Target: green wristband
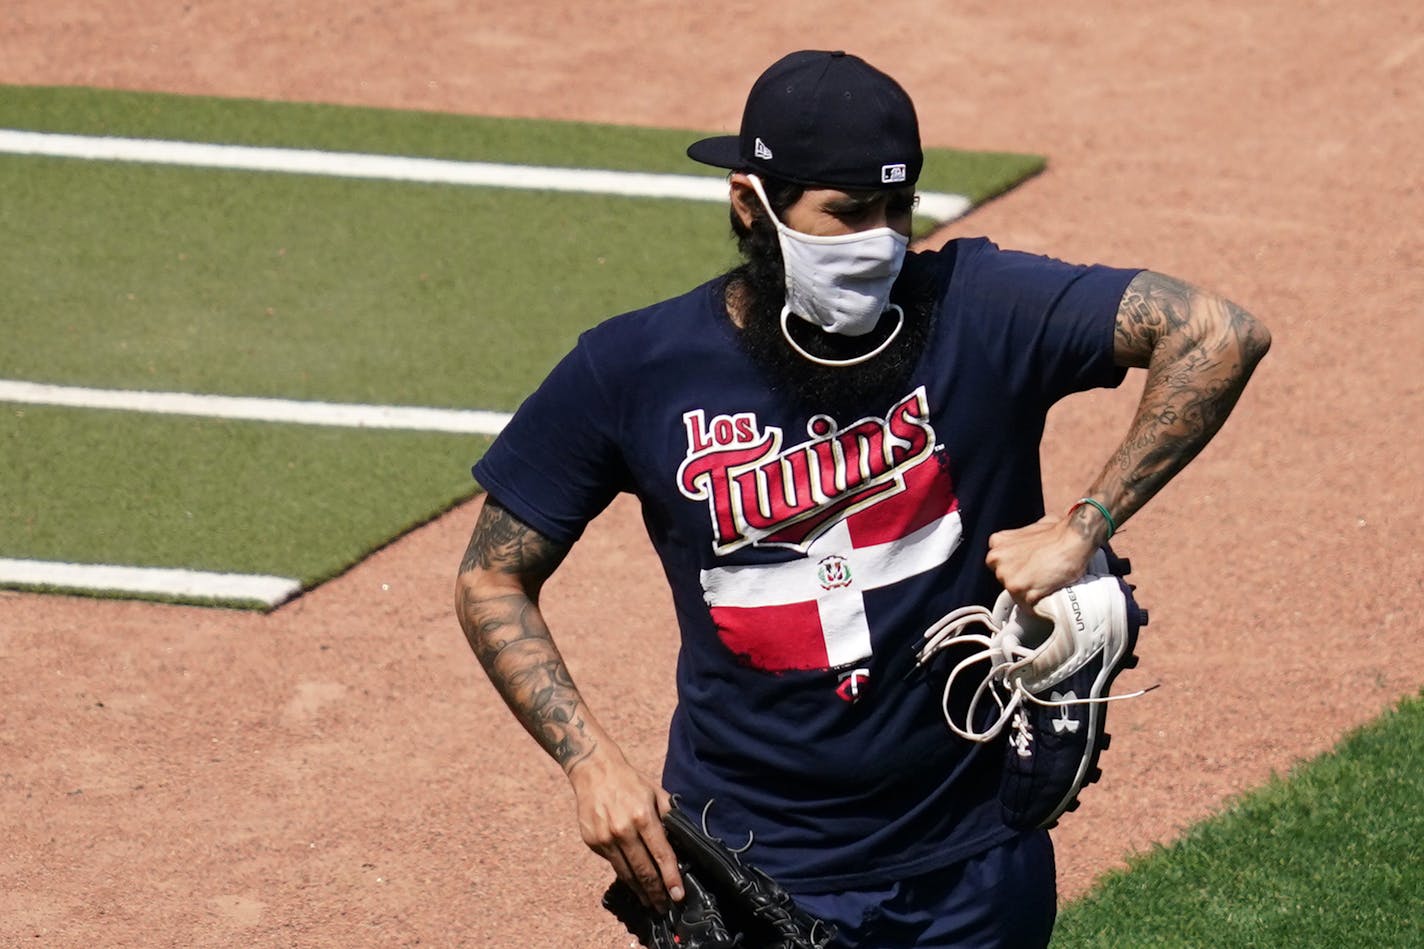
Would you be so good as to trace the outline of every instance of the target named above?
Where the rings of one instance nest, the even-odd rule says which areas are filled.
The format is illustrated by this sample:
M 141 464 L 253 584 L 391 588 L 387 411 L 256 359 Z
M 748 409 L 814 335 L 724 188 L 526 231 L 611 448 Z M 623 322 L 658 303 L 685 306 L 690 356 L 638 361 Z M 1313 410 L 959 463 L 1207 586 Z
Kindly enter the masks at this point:
M 1080 499 L 1070 508 L 1069 516 L 1080 507 L 1084 505 L 1089 505 L 1093 507 L 1103 516 L 1108 526 L 1108 531 L 1105 540 L 1110 539 L 1116 533 L 1117 527 L 1116 521 L 1106 506 L 1094 498 L 1086 497 Z

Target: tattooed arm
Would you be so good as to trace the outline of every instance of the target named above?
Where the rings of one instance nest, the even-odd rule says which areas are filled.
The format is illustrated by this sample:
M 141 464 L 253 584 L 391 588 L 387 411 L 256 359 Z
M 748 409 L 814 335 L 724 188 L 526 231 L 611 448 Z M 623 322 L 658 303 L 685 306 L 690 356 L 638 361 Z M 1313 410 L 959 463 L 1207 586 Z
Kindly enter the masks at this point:
M 456 612 L 472 650 L 503 699 L 526 730 L 563 769 L 575 792 L 581 833 L 588 846 L 609 861 L 617 875 L 653 904 L 663 908 L 669 897 L 682 898 L 675 856 L 663 833 L 659 817 L 669 808 L 668 794 L 633 768 L 596 720 L 582 698 L 554 642 L 538 605 L 541 589 L 570 549 L 553 542 L 516 518 L 492 498 L 485 499 L 456 580 Z
M 1131 281 L 1123 297 L 1116 317 L 1115 358 L 1119 366 L 1148 369 L 1143 393 L 1126 437 L 1085 494 L 1106 506 L 1119 528 L 1201 451 L 1224 423 L 1270 343 L 1270 333 L 1256 318 L 1230 301 L 1158 273 L 1142 272 Z M 1096 508 L 1082 505 L 1067 519 L 1048 517 L 1034 525 L 992 535 L 988 562 L 1007 590 L 1030 605 L 1077 577 L 1108 533 L 1108 522 Z

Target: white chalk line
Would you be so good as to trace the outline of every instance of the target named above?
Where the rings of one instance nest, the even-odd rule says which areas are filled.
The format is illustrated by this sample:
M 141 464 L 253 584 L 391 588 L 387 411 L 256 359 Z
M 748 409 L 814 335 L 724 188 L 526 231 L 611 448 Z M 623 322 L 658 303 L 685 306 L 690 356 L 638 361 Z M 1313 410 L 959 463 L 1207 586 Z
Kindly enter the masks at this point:
M 183 393 L 93 389 L 0 379 L 0 402 L 77 408 L 129 410 L 150 413 L 374 429 L 392 429 L 490 435 L 497 434 L 509 418 L 508 414 L 483 411 L 233 397 Z M 0 558 L 0 584 L 91 591 L 199 598 L 222 602 L 259 602 L 273 608 L 301 591 L 301 582 L 294 578 L 199 571 L 175 568 L 149 568 Z
M 302 587 L 300 580 L 276 576 L 226 573 L 170 568 L 157 568 L 0 558 L 0 584 L 88 591 L 187 597 L 228 602 L 259 602 L 273 608 L 300 592 Z
M 509 420 L 509 414 L 489 411 L 325 402 L 135 390 L 99 389 L 0 379 L 0 402 L 139 412 L 256 421 L 374 429 L 391 429 L 466 434 L 497 435 Z
M 232 145 L 163 140 L 89 136 L 0 129 L 0 153 L 68 158 L 427 183 L 720 202 L 728 200 L 728 182 L 719 177 L 549 167 L 301 149 Z M 964 195 L 936 192 L 920 192 L 919 214 L 944 223 L 964 215 L 973 205 Z

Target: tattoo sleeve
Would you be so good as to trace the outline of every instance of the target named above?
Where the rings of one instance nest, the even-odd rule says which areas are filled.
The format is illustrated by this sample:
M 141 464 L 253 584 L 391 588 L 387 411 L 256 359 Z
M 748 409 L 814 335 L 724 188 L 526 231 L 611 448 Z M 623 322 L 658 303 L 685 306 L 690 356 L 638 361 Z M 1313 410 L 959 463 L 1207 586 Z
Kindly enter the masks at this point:
M 1118 311 L 1115 334 L 1115 351 L 1118 364 L 1148 369 L 1142 397 L 1125 439 L 1090 490 L 1094 496 L 1105 499 L 1119 525 L 1133 515 L 1211 440 L 1233 409 L 1258 362 L 1270 347 L 1270 334 L 1258 320 L 1232 302 L 1158 273 L 1142 272 L 1128 286 Z M 1101 517 L 1089 507 L 1076 511 L 1075 523 L 1085 531 L 1102 529 Z
M 589 714 L 556 646 L 538 606 L 538 592 L 568 552 L 568 547 L 551 542 L 488 497 L 461 563 L 456 608 L 468 642 L 491 681 L 523 726 L 566 771 L 592 752 L 597 742 L 588 729 Z

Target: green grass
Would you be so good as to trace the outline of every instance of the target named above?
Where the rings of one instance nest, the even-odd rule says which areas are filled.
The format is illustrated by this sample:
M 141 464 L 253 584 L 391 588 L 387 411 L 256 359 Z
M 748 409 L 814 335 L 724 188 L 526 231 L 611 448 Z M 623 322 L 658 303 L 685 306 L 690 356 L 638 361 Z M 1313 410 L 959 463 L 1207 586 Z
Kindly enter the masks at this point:
M 585 329 L 601 320 L 686 290 L 736 263 L 725 207 L 718 204 L 0 155 L 0 222 L 9 252 L 0 256 L 0 378 L 83 386 L 512 411 Z M 0 557 L 268 573 L 319 583 L 476 490 L 468 472 L 486 441 L 452 436 L 156 418 L 121 413 L 0 406 Z M 0 128 L 720 176 L 684 157 L 685 146 L 703 132 L 64 88 L 0 86 Z M 921 187 L 987 198 L 1043 167 L 1038 157 L 930 150 Z
M 23 252 L 0 255 L 5 345 L 0 351 L 0 377 L 95 386 L 511 410 L 587 327 L 607 316 L 692 287 L 733 262 L 725 211 L 712 204 L 498 190 L 0 156 L 0 227 Z
M 376 430 L 356 430 L 32 406 L 0 405 L 0 457 L 5 458 L 5 506 L 0 511 L 0 530 L 6 557 L 286 575 L 313 586 L 476 491 L 468 470 L 489 443 L 486 437 Z
M 1059 949 L 1094 946 L 1157 947 L 1399 947 L 1424 945 L 1424 863 L 1418 855 L 1424 843 L 1424 701 L 1415 696 L 1372 725 L 1351 735 L 1335 750 L 1235 802 L 1219 816 L 1193 828 L 1180 841 L 1132 862 L 1127 871 L 1112 874 L 1062 913 L 1053 945 Z

